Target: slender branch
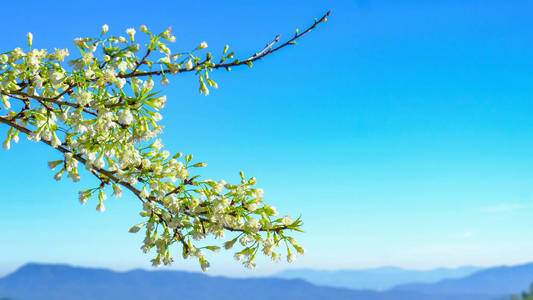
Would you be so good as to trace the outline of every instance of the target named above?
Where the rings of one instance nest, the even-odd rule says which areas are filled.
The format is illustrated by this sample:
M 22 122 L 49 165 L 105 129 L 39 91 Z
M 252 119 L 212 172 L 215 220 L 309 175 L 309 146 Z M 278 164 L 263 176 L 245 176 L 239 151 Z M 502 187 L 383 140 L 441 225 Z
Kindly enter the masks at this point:
M 220 63 L 209 66 L 205 65 L 208 63 L 207 59 L 196 65 L 191 69 L 184 68 L 180 68 L 177 73 L 195 71 L 199 68 L 204 66 L 215 69 L 233 67 L 242 65 L 250 63 L 260 59 L 281 49 L 289 45 L 294 44 L 294 41 L 306 34 L 316 27 L 319 24 L 326 21 L 331 11 L 329 11 L 316 21 L 303 32 L 295 34 L 292 38 L 275 48 L 271 48 L 279 39 L 279 34 L 274 41 L 268 44 L 264 49 L 248 58 L 242 61 L 236 61 L 229 63 Z M 172 72 L 168 69 L 165 70 L 154 71 L 130 72 L 132 73 L 118 75 L 118 77 L 125 78 L 146 76 L 155 75 L 159 75 Z
M 141 60 L 137 62 L 137 63 L 133 71 L 131 72 L 134 73 L 135 73 L 140 66 L 144 63 L 146 59 L 149 55 L 151 53 L 151 49 L 148 49 L 147 51 Z
M 280 35 L 277 35 L 274 40 L 266 45 L 264 49 L 257 53 L 256 53 L 251 57 L 248 59 L 252 59 L 254 57 L 261 55 L 267 51 L 269 49 L 276 43 L 280 40 Z

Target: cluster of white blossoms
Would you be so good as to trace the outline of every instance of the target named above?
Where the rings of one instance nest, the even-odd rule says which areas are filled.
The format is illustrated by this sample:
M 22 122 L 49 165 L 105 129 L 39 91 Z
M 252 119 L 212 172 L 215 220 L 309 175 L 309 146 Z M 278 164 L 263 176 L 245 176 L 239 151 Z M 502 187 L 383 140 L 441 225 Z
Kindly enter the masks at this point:
M 74 182 L 80 181 L 80 166 L 98 178 L 99 185 L 79 192 L 79 201 L 84 204 L 96 198 L 98 211 L 104 211 L 108 193 L 120 198 L 123 189 L 130 190 L 142 203 L 141 217 L 145 220 L 132 227 L 130 233 L 144 230 L 145 236 L 141 249 L 145 252 L 155 252 L 152 265 L 170 264 L 173 260 L 171 246 L 176 243 L 181 247 L 183 258 L 196 258 L 204 272 L 210 266 L 204 255 L 204 250 L 217 251 L 222 248 L 204 240 L 210 237 L 224 239 L 226 234 L 232 235 L 220 246 L 230 250 L 239 242 L 234 257 L 248 267 L 253 269 L 258 251 L 278 262 L 281 257 L 280 245 L 286 250 L 287 261 L 294 262 L 296 253 L 303 254 L 304 250 L 287 232 L 300 231 L 302 223 L 299 218 L 293 221 L 289 216 L 280 217 L 275 207 L 263 203 L 263 190 L 255 187 L 255 178 L 246 179 L 241 171 L 240 184 L 229 184 L 224 181 L 204 180 L 192 174 L 194 168 L 206 167 L 205 163 L 192 163 L 193 155 L 172 154 L 164 148 L 159 136 L 163 128 L 157 123 L 163 118 L 159 111 L 164 108 L 167 99 L 156 90 L 154 79 L 158 77 L 160 86 L 169 84 L 168 75 L 190 72 L 199 78 L 199 92 L 208 95 L 210 88 L 217 88 L 217 83 L 208 75 L 215 69 L 246 65 L 288 45 L 326 19 L 327 14 L 302 33 L 298 33 L 286 43 L 274 48 L 278 38 L 261 51 L 242 61 L 235 59 L 226 45 L 217 63 L 210 52 L 197 56 L 209 46 L 204 41 L 190 52 L 172 53 L 167 43 L 176 41 L 170 29 L 154 35 L 144 24 L 138 30 L 145 35 L 138 37 L 134 28 L 126 29 L 126 36 L 108 36 L 109 26 L 103 25 L 100 36 L 95 38 L 76 38 L 73 43 L 81 55 L 65 63 L 71 52 L 67 49 L 46 50 L 33 48 L 33 34 L 27 34 L 28 50 L 19 48 L 0 54 L 0 122 L 9 126 L 3 147 L 10 150 L 11 142 L 18 142 L 20 133 L 25 134 L 29 140 L 45 143 L 63 153 L 61 159 L 49 162 L 49 168 L 57 170 L 53 177 L 60 181 L 65 173 Z M 136 40 L 146 41 L 145 48 L 138 44 Z

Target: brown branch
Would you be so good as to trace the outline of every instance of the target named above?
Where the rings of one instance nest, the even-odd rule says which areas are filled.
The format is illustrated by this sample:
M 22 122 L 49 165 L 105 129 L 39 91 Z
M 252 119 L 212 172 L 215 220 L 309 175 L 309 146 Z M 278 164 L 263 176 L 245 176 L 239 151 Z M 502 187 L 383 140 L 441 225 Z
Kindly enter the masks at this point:
M 215 69 L 233 67 L 238 66 L 256 61 L 289 45 L 295 44 L 293 42 L 309 32 L 313 29 L 319 24 L 326 21 L 331 11 L 326 12 L 320 19 L 316 20 L 312 25 L 302 32 L 294 35 L 292 38 L 275 48 L 271 48 L 279 39 L 279 34 L 274 41 L 268 44 L 264 49 L 248 58 L 242 61 L 236 61 L 229 63 L 219 63 L 212 66 L 207 66 L 207 60 L 202 61 L 202 62 L 195 65 L 192 69 L 180 68 L 177 73 L 185 72 L 196 71 L 197 68 L 205 66 L 211 68 Z M 117 77 L 123 78 L 138 77 L 142 76 L 159 75 L 166 73 L 170 73 L 170 69 L 165 69 L 167 70 L 153 71 L 131 72 L 127 74 L 119 75 Z
M 146 53 L 140 61 L 138 61 L 134 69 L 131 73 L 135 73 L 140 66 L 144 63 L 146 59 L 149 55 L 151 53 L 151 49 L 148 49 Z
M 264 49 L 259 52 L 254 54 L 253 56 L 248 59 L 250 59 L 257 56 L 261 55 L 267 51 L 269 48 L 270 50 L 272 46 L 279 41 L 281 36 L 278 34 L 273 41 L 267 44 Z

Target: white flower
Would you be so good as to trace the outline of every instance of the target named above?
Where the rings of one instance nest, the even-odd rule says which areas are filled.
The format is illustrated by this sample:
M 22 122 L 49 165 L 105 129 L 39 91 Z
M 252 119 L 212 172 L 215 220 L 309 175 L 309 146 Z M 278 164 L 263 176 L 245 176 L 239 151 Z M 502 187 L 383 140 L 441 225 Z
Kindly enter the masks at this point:
M 5 96 L 7 97 L 2 96 L 2 101 L 4 106 L 8 111 L 11 107 L 11 104 L 9 100 L 8 101 L 9 97 Z
M 141 25 L 139 28 L 142 32 L 147 33 L 148 33 L 148 30 L 146 26 L 145 25 Z
M 96 210 L 102 212 L 106 211 L 105 210 L 105 207 L 103 203 L 101 202 L 97 205 Z
M 175 75 L 175 74 L 179 73 L 180 69 L 179 70 L 180 66 L 181 65 L 174 63 L 170 63 L 169 65 L 168 63 L 169 72 L 170 70 L 171 74 Z M 168 79 L 167 80 L 168 82 Z
M 149 194 L 146 188 L 147 187 L 143 187 L 143 188 L 140 194 L 139 193 L 139 198 L 140 196 L 143 200 L 144 199 L 148 198 Z M 151 201 L 150 203 L 152 203 Z
M 122 88 L 125 84 L 126 83 L 126 79 L 124 78 L 118 78 L 115 82 L 115 86 L 120 89 L 122 89 Z
M 131 124 L 133 120 L 133 116 L 130 111 L 131 110 L 125 109 L 123 110 L 122 110 L 117 113 L 118 117 L 118 122 L 121 124 L 125 125 L 129 125 Z
M 292 253 L 288 255 L 287 256 L 287 262 L 289 263 L 293 263 L 296 259 L 296 254 Z
M 166 100 L 167 100 L 166 95 L 164 95 L 154 99 L 153 102 L 153 103 L 156 107 L 156 109 L 161 109 L 165 106 Z
M 153 120 L 157 122 L 158 121 L 162 120 L 162 118 L 163 118 L 161 114 L 157 112 L 155 112 L 153 116 Z
M 151 260 L 152 264 L 152 267 L 157 268 L 161 267 L 161 261 L 157 259 L 155 259 L 155 258 Z
M 85 39 L 81 38 L 75 38 L 74 40 L 74 44 L 78 47 L 83 48 L 85 47 Z
M 272 262 L 279 262 L 281 258 L 281 254 L 274 252 L 271 253 L 271 258 Z
M 255 190 L 255 195 L 258 200 L 261 200 L 263 197 L 264 193 L 263 189 L 259 188 Z
M 193 68 L 193 64 L 191 59 L 190 59 L 186 62 L 185 66 L 186 70 L 191 70 Z
M 113 196 L 117 197 L 117 198 L 122 196 L 122 188 L 118 185 L 113 185 Z
M 102 169 L 105 165 L 105 164 L 104 160 L 102 156 L 101 155 L 98 159 L 93 162 L 93 165 L 98 169 Z
M 73 153 L 71 152 L 66 152 L 65 154 L 64 152 L 64 157 L 66 161 L 70 161 L 73 157 Z
M 134 40 L 134 36 L 136 32 L 134 28 L 128 28 L 126 31 L 126 33 L 131 37 L 129 38 L 133 41 Z
M 251 237 L 247 235 L 243 235 L 239 240 L 240 244 L 244 247 L 246 247 L 247 244 L 253 241 L 253 237 L 252 239 Z
M 148 91 L 152 90 L 152 89 L 154 85 L 154 82 L 151 78 L 147 80 L 143 83 L 142 88 L 143 89 L 147 90 Z
M 106 24 L 105 23 L 102 27 L 102 32 L 101 30 L 102 35 L 106 33 L 109 29 L 109 26 Z
M 166 265 L 168 265 L 172 263 L 173 261 L 172 256 L 171 258 L 169 254 L 168 251 L 166 256 L 165 254 L 165 257 L 163 259 L 163 263 Z
M 242 261 L 243 257 L 243 254 L 237 253 L 234 254 L 234 259 L 238 261 Z
M 64 77 L 65 76 L 61 73 L 55 70 L 48 70 L 47 73 L 49 79 L 53 86 L 56 87 L 61 83 Z
M 88 78 L 92 78 L 95 73 L 92 69 L 88 69 L 83 73 L 85 73 L 85 77 Z
M 64 61 L 65 57 L 68 56 L 69 56 L 69 52 L 67 48 L 63 49 L 58 49 L 56 48 L 54 53 L 52 54 L 53 58 L 54 59 L 58 61 Z
M 206 272 L 210 266 L 210 263 L 206 260 L 202 260 L 201 264 L 201 268 L 203 272 Z
M 2 145 L 4 149 L 9 150 L 10 148 L 10 142 L 11 141 L 8 140 L 4 141 Z
M 258 208 L 259 210 L 259 205 L 257 203 L 253 202 L 254 203 L 249 203 L 248 206 L 248 210 L 252 212 L 257 210 Z
M 79 200 L 81 204 L 85 204 L 88 198 L 89 198 L 89 194 L 88 193 L 84 191 L 80 191 L 79 194 Z M 69 175 L 70 177 L 70 174 Z
M 80 175 L 78 173 L 74 173 L 70 172 L 68 175 L 68 177 L 72 179 L 73 182 L 78 182 L 80 179 Z M 85 202 L 81 203 L 84 204 L 84 203 Z
M 169 48 L 165 45 L 160 45 L 159 47 L 161 52 L 167 55 L 171 55 L 169 54 L 171 53 Z
M 76 124 L 74 130 L 77 133 L 83 133 L 87 131 L 88 130 L 87 126 L 86 126 L 82 124 Z
M 56 148 L 62 145 L 62 143 L 60 139 L 58 137 L 55 132 L 52 132 L 52 138 L 51 143 L 52 147 Z
M 248 226 L 251 228 L 256 229 L 260 227 L 260 225 L 259 220 L 255 218 L 251 218 L 248 222 Z
M 152 145 L 152 147 L 158 150 L 160 150 L 163 146 L 162 142 L 161 144 L 161 139 L 156 139 L 156 140 Z
M 255 263 L 250 261 L 246 261 L 245 263 L 244 261 L 244 266 L 249 269 L 253 269 L 257 266 L 256 265 Z
M 80 106 L 84 106 L 90 104 L 92 100 L 92 93 L 88 91 L 83 91 L 80 93 L 75 95 L 74 97 L 76 101 Z
M 128 63 L 125 61 L 121 61 L 118 66 L 119 71 L 122 73 L 124 73 L 128 68 Z
M 83 53 L 82 60 L 86 65 L 88 65 L 93 61 L 94 57 L 94 56 L 92 52 L 88 52 L 84 54 Z
M 279 214 L 275 206 L 270 206 L 270 208 L 272 211 L 272 216 L 278 216 Z
M 98 44 L 96 43 L 92 43 L 88 48 L 90 52 L 95 52 L 97 48 Z

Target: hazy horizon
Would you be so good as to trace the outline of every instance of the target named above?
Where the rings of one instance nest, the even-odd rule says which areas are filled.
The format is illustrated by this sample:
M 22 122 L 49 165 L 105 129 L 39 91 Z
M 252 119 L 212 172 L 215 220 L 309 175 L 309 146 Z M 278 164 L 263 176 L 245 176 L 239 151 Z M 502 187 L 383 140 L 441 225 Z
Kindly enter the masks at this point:
M 509 267 L 533 263 L 533 262 L 526 262 L 515 264 L 490 265 L 484 266 L 466 265 L 446 267 L 446 266 L 431 268 L 409 268 L 398 266 L 387 265 L 362 268 L 339 268 L 335 269 L 319 268 L 306 267 L 302 268 L 295 268 L 289 265 L 286 269 L 282 269 L 271 273 L 267 273 L 251 271 L 243 273 L 228 274 L 220 273 L 215 274 L 211 272 L 202 272 L 201 270 L 191 269 L 180 269 L 177 265 L 154 268 L 150 266 L 125 268 L 116 268 L 105 266 L 74 264 L 58 262 L 46 262 L 28 261 L 28 262 L 7 270 L 7 271 L 0 269 L 0 278 L 10 274 L 24 266 L 29 264 L 48 265 L 63 265 L 84 268 L 99 268 L 119 272 L 127 272 L 133 270 L 140 269 L 150 271 L 164 270 L 181 271 L 200 273 L 212 276 L 225 276 L 234 278 L 257 277 L 267 277 L 274 276 L 282 272 L 289 271 L 303 271 L 307 270 L 314 271 L 334 272 L 351 271 L 366 271 L 384 269 L 398 269 L 408 271 L 422 271 L 449 270 L 455 270 L 465 268 L 473 268 L 486 269 L 496 267 Z

